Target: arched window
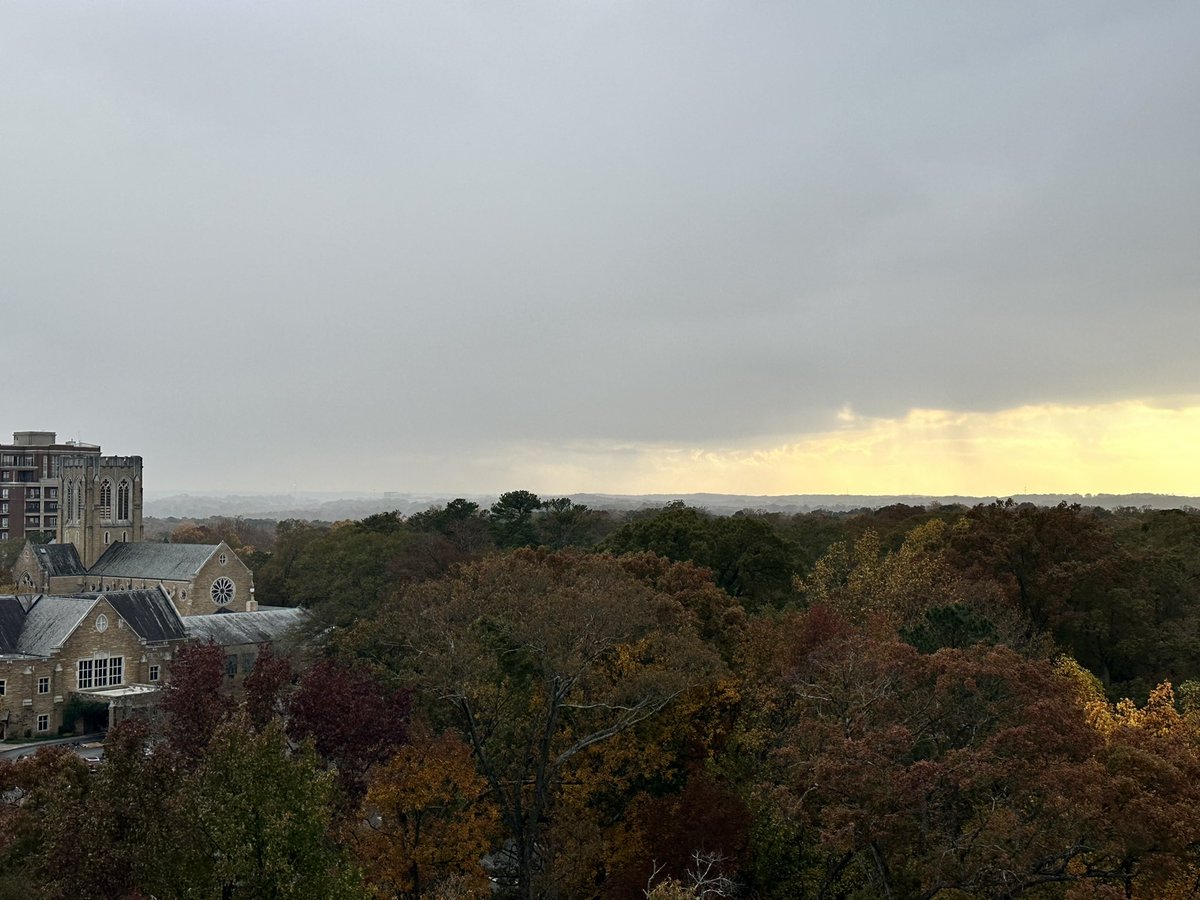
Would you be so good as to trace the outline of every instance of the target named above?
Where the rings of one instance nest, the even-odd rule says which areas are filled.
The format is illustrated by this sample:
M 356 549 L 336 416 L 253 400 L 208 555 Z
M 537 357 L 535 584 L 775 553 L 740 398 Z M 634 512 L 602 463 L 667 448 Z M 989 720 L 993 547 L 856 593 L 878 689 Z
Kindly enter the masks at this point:
M 130 503 L 131 487 L 129 481 L 123 480 L 118 484 L 117 499 L 117 519 L 122 522 L 130 520 Z
M 68 482 L 66 488 L 66 517 L 67 521 L 74 521 L 76 516 L 75 509 L 76 486 L 74 482 Z
M 101 483 L 100 490 L 100 516 L 102 521 L 111 521 L 112 517 L 112 485 L 110 481 L 106 479 Z

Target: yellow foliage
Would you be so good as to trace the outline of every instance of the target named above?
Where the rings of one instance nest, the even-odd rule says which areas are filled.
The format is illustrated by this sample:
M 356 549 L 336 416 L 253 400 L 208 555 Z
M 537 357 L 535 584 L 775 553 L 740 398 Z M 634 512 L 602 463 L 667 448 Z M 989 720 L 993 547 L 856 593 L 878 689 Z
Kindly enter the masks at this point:
M 1090 726 L 1102 734 L 1109 735 L 1115 726 L 1115 717 L 1114 710 L 1105 697 L 1103 686 L 1099 679 L 1081 666 L 1071 656 L 1063 655 L 1055 663 L 1055 673 L 1069 684 L 1076 701 L 1084 712 L 1086 720 Z
M 451 732 L 439 736 L 419 735 L 372 775 L 352 840 L 368 885 L 378 897 L 452 895 L 456 897 L 488 896 L 488 882 L 479 860 L 494 846 L 498 816 L 486 792 L 487 784 L 475 769 L 470 749 Z
M 1152 690 L 1145 705 L 1140 707 L 1132 699 L 1124 698 L 1113 704 L 1106 700 L 1100 680 L 1068 656 L 1061 656 L 1055 664 L 1056 674 L 1068 682 L 1090 726 L 1106 737 L 1110 737 L 1118 730 L 1133 731 L 1160 738 L 1186 734 L 1200 737 L 1194 723 L 1177 709 L 1174 689 L 1170 682 L 1163 682 Z
M 797 581 L 796 588 L 803 591 L 811 604 L 821 604 L 836 610 L 850 621 L 859 623 L 874 619 L 892 627 L 915 619 L 931 606 L 964 602 L 964 592 L 958 577 L 945 562 L 942 556 L 948 529 L 944 521 L 932 520 L 909 533 L 900 549 L 892 553 L 884 553 L 878 535 L 872 531 L 865 532 L 851 547 L 843 542 L 835 543 L 815 565 L 809 578 Z
M 598 868 L 612 873 L 644 856 L 649 838 L 636 823 L 650 795 L 645 792 L 646 784 L 683 783 L 692 767 L 712 761 L 726 740 L 741 698 L 738 681 L 730 676 L 686 691 L 657 716 L 592 747 L 574 758 L 565 772 L 559 796 L 561 825 L 554 830 L 562 865 L 592 878 Z M 583 889 L 582 884 L 566 889 L 567 895 Z

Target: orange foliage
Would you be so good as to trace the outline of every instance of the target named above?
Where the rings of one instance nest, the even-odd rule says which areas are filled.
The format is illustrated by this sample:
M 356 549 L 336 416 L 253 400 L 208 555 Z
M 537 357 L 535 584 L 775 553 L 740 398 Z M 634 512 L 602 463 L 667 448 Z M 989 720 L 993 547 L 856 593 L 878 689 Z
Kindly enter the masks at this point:
M 369 887 L 377 897 L 432 897 L 437 889 L 453 883 L 457 897 L 489 896 L 488 882 L 479 860 L 495 846 L 498 816 L 487 794 L 487 784 L 475 769 L 470 748 L 450 731 L 438 736 L 419 734 L 372 774 L 352 842 Z

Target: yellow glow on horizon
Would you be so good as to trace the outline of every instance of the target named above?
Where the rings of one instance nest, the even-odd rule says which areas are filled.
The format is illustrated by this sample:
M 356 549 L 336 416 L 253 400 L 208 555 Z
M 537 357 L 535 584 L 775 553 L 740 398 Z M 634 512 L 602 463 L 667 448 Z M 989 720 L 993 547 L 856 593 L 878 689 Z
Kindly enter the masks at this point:
M 641 447 L 624 449 L 616 459 L 595 447 L 578 454 L 570 463 L 527 468 L 532 483 L 554 485 L 557 489 L 620 493 L 716 493 L 772 495 L 805 493 L 898 494 L 1001 496 L 1022 493 L 1155 493 L 1200 495 L 1200 397 L 1169 405 L 1143 400 L 1087 406 L 1044 404 L 988 413 L 916 409 L 897 419 L 862 418 L 845 408 L 838 415 L 839 427 L 773 447 L 726 449 Z

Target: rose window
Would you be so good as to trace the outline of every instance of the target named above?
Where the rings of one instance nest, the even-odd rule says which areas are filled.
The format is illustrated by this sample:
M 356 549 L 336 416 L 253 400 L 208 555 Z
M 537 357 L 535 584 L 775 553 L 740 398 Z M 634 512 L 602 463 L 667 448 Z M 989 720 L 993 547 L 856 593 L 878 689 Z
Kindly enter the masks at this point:
M 235 586 L 231 579 L 224 577 L 220 577 L 214 581 L 210 591 L 211 597 L 214 603 L 219 606 L 223 606 L 227 605 L 234 599 L 235 593 Z

